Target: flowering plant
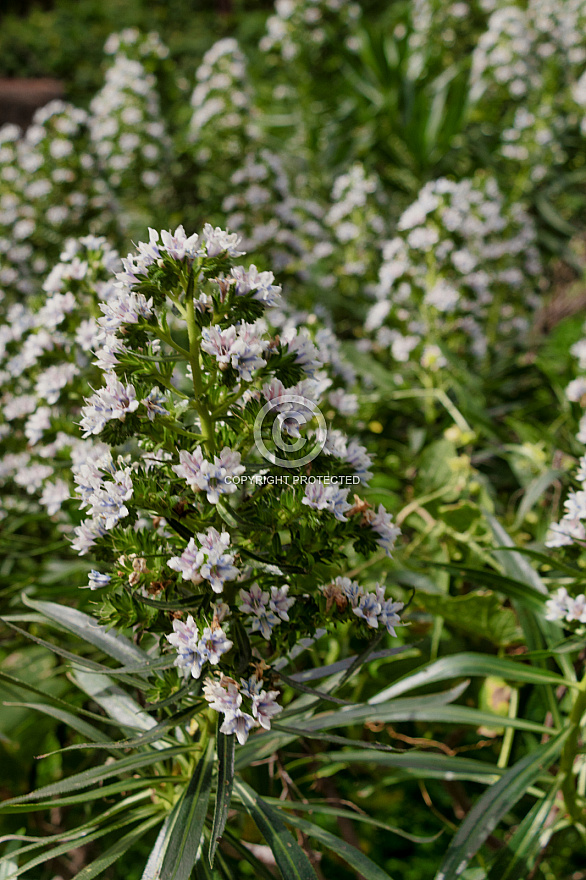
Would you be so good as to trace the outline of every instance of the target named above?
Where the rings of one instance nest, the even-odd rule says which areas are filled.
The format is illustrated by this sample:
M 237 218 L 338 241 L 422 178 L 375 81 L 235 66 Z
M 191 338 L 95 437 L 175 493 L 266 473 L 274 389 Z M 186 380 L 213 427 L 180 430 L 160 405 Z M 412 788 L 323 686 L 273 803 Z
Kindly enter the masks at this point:
M 104 336 L 97 358 L 104 371 L 104 385 L 85 401 L 80 422 L 85 436 L 104 440 L 112 449 L 76 462 L 73 471 L 82 508 L 89 514 L 76 531 L 73 547 L 82 555 L 92 549 L 110 568 L 90 575 L 90 588 L 105 587 L 102 619 L 127 625 L 137 619 L 147 628 L 165 629 L 166 611 L 176 612 L 169 641 L 177 651 L 176 664 L 186 678 L 208 680 L 203 693 L 214 709 L 225 714 L 222 733 L 235 733 L 242 744 L 253 726 L 270 727 L 270 717 L 279 711 L 269 669 L 302 639 L 313 639 L 349 616 L 367 632 L 384 628 L 394 635 L 402 605 L 387 597 L 381 584 L 372 592 L 340 574 L 355 558 L 382 547 L 389 556 L 399 532 L 381 504 L 377 512 L 358 495 L 349 496 L 369 479 L 370 456 L 339 428 L 327 427 L 319 407 L 331 385 L 324 356 L 303 332 L 271 337 L 264 314 L 279 303 L 280 292 L 272 273 L 233 264 L 241 254 L 237 236 L 207 225 L 201 236 L 150 230 L 150 239 L 124 261 L 115 296 L 102 306 Z M 254 657 L 257 683 L 238 683 Z M 300 457 L 296 451 L 307 444 L 312 451 Z M 243 697 L 251 701 L 249 713 L 242 710 Z

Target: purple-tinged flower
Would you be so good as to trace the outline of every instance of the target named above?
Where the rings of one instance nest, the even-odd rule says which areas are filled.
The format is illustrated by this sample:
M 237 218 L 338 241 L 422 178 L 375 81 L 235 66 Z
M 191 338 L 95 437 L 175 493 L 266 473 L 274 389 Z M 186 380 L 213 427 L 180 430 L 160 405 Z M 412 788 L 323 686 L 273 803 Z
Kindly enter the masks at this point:
M 203 631 L 199 645 L 200 654 L 206 654 L 206 659 L 213 665 L 217 665 L 222 655 L 230 650 L 233 646 L 233 642 L 227 638 L 221 627 L 212 628 L 206 627 Z
M 237 489 L 237 483 L 231 482 L 233 478 L 241 475 L 245 469 L 240 462 L 240 453 L 232 451 L 228 447 L 224 447 L 219 456 L 215 456 L 213 463 L 203 458 L 203 454 L 199 446 L 193 454 L 182 449 L 179 455 L 181 464 L 171 467 L 176 474 L 187 481 L 188 485 L 195 491 L 206 491 L 208 502 L 216 504 L 219 500 L 220 495 L 234 493 Z
M 203 239 L 208 257 L 215 257 L 225 253 L 229 256 L 234 257 L 242 256 L 245 252 L 237 250 L 242 237 L 235 233 L 230 234 L 219 227 L 212 227 L 210 223 L 205 223 L 203 231 Z
M 267 603 L 269 600 L 269 593 L 262 591 L 260 587 L 256 583 L 251 586 L 250 591 L 246 591 L 240 588 L 239 595 L 241 600 L 240 609 L 243 613 L 248 614 L 260 615 L 265 612 Z
M 201 544 L 202 563 L 200 567 L 200 572 L 203 577 L 210 581 L 213 591 L 218 593 L 222 592 L 224 582 L 233 580 L 241 573 L 233 564 L 234 554 L 226 552 L 230 544 L 230 534 L 226 531 L 220 533 L 213 526 L 204 533 L 198 533 L 197 537 Z
M 161 392 L 157 385 L 151 389 L 151 390 L 146 398 L 140 402 L 146 407 L 149 420 L 154 421 L 156 415 L 166 416 L 170 414 L 163 404 L 167 402 L 166 401 L 165 395 Z
M 552 621 L 561 620 L 565 619 L 570 607 L 570 605 L 573 601 L 564 587 L 560 587 L 545 603 L 546 610 L 545 619 Z
M 147 319 L 152 313 L 153 298 L 147 301 L 145 295 L 124 289 L 119 289 L 114 297 L 99 305 L 104 317 L 97 319 L 100 326 L 108 333 L 113 333 L 125 324 L 133 324 L 138 323 L 140 319 Z
M 288 610 L 295 604 L 295 598 L 287 595 L 289 588 L 289 584 L 282 587 L 271 587 L 271 596 L 269 604 L 270 610 L 277 614 L 280 619 L 289 622 Z
M 280 618 L 275 615 L 271 610 L 263 610 L 252 619 L 251 629 L 251 633 L 260 632 L 265 639 L 269 640 L 271 636 L 273 628 L 281 623 Z
M 86 401 L 87 405 L 82 408 L 82 418 L 79 425 L 84 429 L 84 438 L 101 432 L 109 420 L 116 419 L 124 422 L 127 413 L 135 412 L 140 402 L 136 399 L 136 393 L 133 385 L 123 385 L 114 374 L 106 374 L 106 386 L 100 389 Z
M 177 619 L 173 620 L 173 633 L 166 636 L 167 641 L 178 650 L 174 665 L 181 669 L 186 677 L 191 674 L 193 678 L 199 678 L 203 662 L 198 649 L 199 631 L 193 618 L 190 614 L 185 623 Z
M 102 537 L 106 534 L 106 530 L 102 524 L 93 520 L 87 519 L 79 526 L 74 529 L 76 537 L 72 543 L 72 548 L 78 552 L 78 555 L 85 555 L 88 551 L 95 543 L 98 538 Z
M 381 606 L 377 599 L 376 593 L 365 593 L 360 598 L 358 605 L 352 609 L 353 613 L 365 620 L 369 627 L 374 628 L 378 628 L 378 617 L 381 611 Z
M 168 567 L 182 574 L 182 579 L 190 581 L 194 583 L 199 583 L 204 579 L 200 572 L 200 561 L 201 563 L 200 551 L 195 542 L 193 536 L 180 557 L 172 557 L 167 562 Z
M 259 300 L 269 307 L 277 305 L 280 299 L 281 287 L 273 284 L 274 280 L 274 275 L 271 271 L 258 272 L 257 267 L 252 263 L 247 270 L 241 266 L 235 267 L 231 269 L 231 275 L 235 282 L 234 287 L 236 295 L 241 296 L 254 291 L 254 298 Z
M 229 678 L 222 676 L 221 681 L 217 682 L 211 679 L 207 679 L 203 687 L 203 691 L 205 698 L 209 703 L 211 708 L 217 712 L 229 715 L 233 715 L 237 713 L 242 703 L 242 698 L 237 683 Z
M 392 515 L 387 512 L 381 503 L 376 514 L 372 511 L 366 511 L 365 516 L 366 521 L 378 534 L 377 542 L 385 551 L 387 556 L 391 557 L 391 552 L 395 545 L 397 537 L 401 534 L 400 528 L 392 523 Z
M 249 731 L 259 724 L 251 715 L 242 712 L 238 709 L 234 714 L 227 714 L 221 727 L 220 731 L 226 735 L 235 734 L 240 745 L 244 745 L 248 738 Z
M 274 690 L 268 691 L 261 690 L 260 693 L 252 695 L 252 714 L 257 720 L 260 726 L 267 730 L 271 729 L 271 718 L 282 711 L 282 707 L 276 703 L 275 699 L 279 696 L 279 691 Z
M 41 440 L 45 431 L 49 430 L 51 426 L 51 408 L 43 406 L 39 408 L 28 417 L 25 427 L 24 432 L 31 446 L 33 446 Z
M 183 261 L 186 257 L 191 260 L 195 259 L 201 252 L 197 248 L 199 236 L 195 233 L 187 238 L 183 225 L 178 226 L 173 234 L 169 231 L 161 231 L 161 242 L 160 249 L 165 251 L 173 258 L 177 260 Z
M 391 636 L 396 637 L 396 632 L 394 627 L 401 624 L 401 620 L 397 612 L 401 611 L 405 604 L 401 602 L 394 602 L 390 599 L 381 605 L 380 620 Z
M 111 580 L 111 576 L 107 574 L 99 572 L 95 570 L 90 570 L 88 577 L 88 589 L 95 590 L 107 586 Z
M 45 507 L 49 516 L 55 515 L 61 508 L 63 502 L 70 498 L 70 488 L 67 482 L 57 478 L 54 482 L 49 482 L 45 483 L 40 500 L 41 504 Z
M 569 622 L 576 620 L 582 623 L 586 623 L 586 596 L 583 594 L 579 594 L 576 598 L 568 600 L 568 611 L 566 615 L 566 620 Z
M 333 484 L 327 485 L 317 481 L 307 485 L 302 503 L 313 509 L 320 510 L 326 510 L 332 513 L 340 521 L 348 521 L 344 514 L 352 506 L 348 504 L 347 499 L 349 489 L 342 489 Z

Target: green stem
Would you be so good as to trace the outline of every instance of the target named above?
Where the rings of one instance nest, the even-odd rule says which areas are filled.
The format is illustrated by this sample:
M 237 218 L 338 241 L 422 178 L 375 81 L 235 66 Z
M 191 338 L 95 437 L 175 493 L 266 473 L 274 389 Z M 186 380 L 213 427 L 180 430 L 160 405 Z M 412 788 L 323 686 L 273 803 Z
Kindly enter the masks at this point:
M 178 352 L 184 357 L 188 359 L 190 358 L 190 352 L 189 352 L 177 343 L 175 341 L 170 334 L 166 333 L 157 325 L 153 325 L 148 327 L 156 336 Z
M 577 801 L 577 794 L 573 776 L 573 769 L 575 758 L 580 748 L 579 742 L 582 718 L 586 710 L 586 675 L 585 673 L 575 693 L 574 703 L 569 716 L 570 733 L 563 749 L 560 761 L 560 772 L 562 780 L 562 790 L 566 808 L 573 822 L 580 826 L 584 824 L 584 815 Z
M 503 769 L 507 767 L 509 760 L 513 742 L 515 731 L 514 727 L 508 727 L 505 731 L 501 749 L 497 764 L 499 768 Z M 512 719 L 517 717 L 519 701 L 519 690 L 516 688 L 512 688 L 510 697 L 508 717 Z
M 214 424 L 209 412 L 203 400 L 205 392 L 200 362 L 200 347 L 201 337 L 195 319 L 195 309 L 193 301 L 194 284 L 192 273 L 187 287 L 185 303 L 185 310 L 189 342 L 189 360 L 192 371 L 192 378 L 195 395 L 195 406 L 201 421 L 202 430 L 208 450 L 213 456 L 215 449 Z

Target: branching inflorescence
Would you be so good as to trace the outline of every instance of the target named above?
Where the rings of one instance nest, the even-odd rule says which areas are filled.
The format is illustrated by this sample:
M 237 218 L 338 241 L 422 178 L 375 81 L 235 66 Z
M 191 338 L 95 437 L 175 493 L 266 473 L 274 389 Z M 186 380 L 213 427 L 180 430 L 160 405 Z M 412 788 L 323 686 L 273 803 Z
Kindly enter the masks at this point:
M 173 632 L 166 639 L 178 651 L 175 664 L 187 679 L 205 683 L 203 695 L 225 718 L 222 730 L 244 742 L 253 726 L 269 727 L 271 717 L 278 712 L 275 665 L 302 639 L 312 639 L 343 621 L 353 621 L 365 634 L 385 630 L 394 635 L 402 604 L 387 597 L 381 583 L 370 590 L 343 574 L 351 559 L 378 551 L 390 556 L 399 531 L 382 505 L 376 511 L 355 492 L 368 481 L 371 461 L 366 449 L 336 426 L 327 426 L 319 408 L 325 404 L 339 425 L 352 397 L 330 377 L 326 345 L 320 352 L 307 332 L 288 329 L 279 337 L 269 330 L 270 312 L 282 298 L 272 272 L 234 264 L 241 255 L 238 236 L 206 224 L 201 235 L 150 231 L 150 239 L 124 261 L 114 296 L 101 305 L 103 334 L 97 360 L 104 372 L 104 384 L 88 397 L 79 420 L 84 436 L 109 444 L 107 451 L 74 464 L 75 488 L 86 517 L 77 529 L 73 547 L 82 555 L 92 551 L 110 570 L 91 572 L 89 587 L 102 590 L 111 621 L 120 623 L 123 609 L 146 607 L 150 626 L 168 633 L 167 613 L 172 610 Z

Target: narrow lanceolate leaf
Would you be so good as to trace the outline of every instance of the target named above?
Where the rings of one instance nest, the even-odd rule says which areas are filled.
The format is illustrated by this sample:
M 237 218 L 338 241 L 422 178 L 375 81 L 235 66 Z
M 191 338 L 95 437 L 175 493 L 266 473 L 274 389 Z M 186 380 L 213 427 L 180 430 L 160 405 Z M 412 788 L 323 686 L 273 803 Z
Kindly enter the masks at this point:
M 147 766 L 184 754 L 190 749 L 187 744 L 158 751 L 154 751 L 126 757 L 105 765 L 93 768 L 71 776 L 58 782 L 47 785 L 27 794 L 6 801 L 0 805 L 0 811 L 12 805 L 57 796 L 68 792 L 82 790 L 96 783 L 100 783 L 105 779 L 126 773 L 130 773 Z
M 496 676 L 511 681 L 538 684 L 550 684 L 575 687 L 576 683 L 568 680 L 558 674 L 545 669 L 537 668 L 515 660 L 468 652 L 449 656 L 415 670 L 371 698 L 368 703 L 374 704 L 385 702 L 413 689 L 436 682 L 458 677 L 479 676 Z
M 458 880 L 471 859 L 478 851 L 486 839 L 493 831 L 501 819 L 523 796 L 543 772 L 547 770 L 559 755 L 571 729 L 567 728 L 516 764 L 482 795 L 468 814 L 451 843 L 435 880 Z
M 80 688 L 106 711 L 120 726 L 127 727 L 131 729 L 150 730 L 156 726 L 156 721 L 131 697 L 122 689 L 117 686 L 108 676 L 96 674 L 79 669 L 74 669 L 73 678 Z
M 314 758 L 325 763 L 360 763 L 389 769 L 395 773 L 397 779 L 409 778 L 438 779 L 449 781 L 471 781 L 489 785 L 497 781 L 504 771 L 486 762 L 482 762 L 471 758 L 410 750 L 402 754 L 372 753 L 366 754 L 362 751 L 354 750 L 330 752 L 320 752 Z
M 235 736 L 221 733 L 220 729 L 222 720 L 219 714 L 218 719 L 217 742 L 218 770 L 216 797 L 212 832 L 210 841 L 209 858 L 210 865 L 213 867 L 215 854 L 226 825 L 234 782 L 235 762 Z
M 126 852 L 152 827 L 161 821 L 160 814 L 149 819 L 119 839 L 115 844 L 100 855 L 96 860 L 85 867 L 78 873 L 74 876 L 73 880 L 92 880 L 92 878 L 102 876 L 106 868 L 113 864 Z
M 112 631 L 107 631 L 105 627 L 100 625 L 96 619 L 84 613 L 70 607 L 49 602 L 34 600 L 23 594 L 23 603 L 41 612 L 48 618 L 101 650 L 106 654 L 126 665 L 138 665 L 142 663 L 148 666 L 151 659 L 148 655 L 123 636 Z
M 398 828 L 372 818 L 356 808 L 355 810 L 345 809 L 329 806 L 319 801 L 303 802 L 287 800 L 282 800 L 265 796 L 265 802 L 281 810 L 292 810 L 296 812 L 303 811 L 350 819 L 354 821 L 358 821 L 400 836 L 415 843 L 429 843 L 435 841 L 442 834 L 443 830 L 430 837 L 423 837 L 411 834 Z
M 543 837 L 542 830 L 553 808 L 558 789 L 554 786 L 549 793 L 543 800 L 536 803 L 519 825 L 504 848 L 499 852 L 490 869 L 487 880 L 524 880 L 529 876 L 539 852 L 548 844 L 553 828 Z
M 160 875 L 161 880 L 188 880 L 194 865 L 198 859 L 203 842 L 203 833 L 212 783 L 214 748 L 214 739 L 210 738 L 205 754 L 198 763 L 191 780 L 180 800 L 163 860 Z
M 307 856 L 287 829 L 280 814 L 266 803 L 251 789 L 243 783 L 236 781 L 234 788 L 243 805 L 252 818 L 275 856 L 276 863 L 281 873 L 283 880 L 317 880 L 315 873 Z
M 92 741 L 92 746 L 96 743 L 104 743 L 108 742 L 108 736 L 93 725 L 81 719 L 76 715 L 49 704 L 37 703 L 15 702 L 13 703 L 4 703 L 7 705 L 17 706 L 30 709 L 47 715 L 60 721 L 87 738 Z
M 344 840 L 301 818 L 287 814 L 285 819 L 288 824 L 293 825 L 309 836 L 316 839 L 326 847 L 337 854 L 340 858 L 357 871 L 367 880 L 393 880 L 390 876 L 359 850 Z
M 294 673 L 290 675 L 291 680 L 299 682 L 305 682 L 326 677 L 347 669 L 351 667 L 358 658 L 358 655 L 353 655 L 347 658 L 328 665 Z M 386 649 L 369 654 L 365 662 L 371 662 L 376 660 L 398 655 L 412 649 L 412 644 L 390 649 Z M 279 670 L 278 664 L 272 664 Z
M 166 818 L 160 830 L 142 875 L 141 880 L 156 880 L 161 877 L 161 869 L 169 838 L 169 833 L 174 820 L 174 812 L 171 812 Z

